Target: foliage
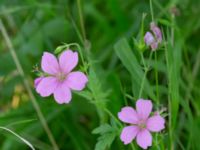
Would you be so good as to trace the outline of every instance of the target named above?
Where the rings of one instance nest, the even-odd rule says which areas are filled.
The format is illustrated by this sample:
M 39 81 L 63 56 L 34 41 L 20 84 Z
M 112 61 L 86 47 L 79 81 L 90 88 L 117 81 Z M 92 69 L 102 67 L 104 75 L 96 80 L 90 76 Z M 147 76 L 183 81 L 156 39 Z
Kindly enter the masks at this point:
M 72 1 L 50 0 L 41 1 L 37 0 L 15 0 L 11 1 L 0 0 L 0 17 L 2 21 L 25 75 L 21 76 L 17 69 L 16 64 L 10 52 L 10 48 L 0 27 L 0 126 L 7 128 L 29 142 L 35 149 L 46 150 L 56 149 L 52 144 L 41 120 L 38 116 L 38 112 L 30 95 L 32 92 L 59 149 L 80 150 L 111 150 L 140 149 L 134 142 L 126 147 L 120 140 L 120 133 L 123 126 L 117 118 L 117 114 L 125 105 L 134 106 L 136 100 L 140 97 L 151 99 L 154 103 L 154 109 L 159 110 L 166 108 L 166 129 L 159 135 L 155 134 L 153 145 L 150 149 L 162 149 L 199 150 L 200 126 L 200 91 L 200 49 L 199 44 L 200 22 L 199 18 L 200 10 L 200 1 L 190 0 L 152 0 L 153 4 L 154 19 L 162 29 L 164 40 L 163 44 L 155 54 L 146 49 L 139 52 L 137 43 L 141 43 L 141 32 L 148 31 L 152 15 L 148 0 L 109 0 L 105 1 L 99 0 Z M 52 97 L 42 98 L 34 90 L 33 82 L 36 77 L 35 69 L 40 68 L 41 55 L 45 51 L 60 53 L 63 49 L 63 43 L 74 43 L 69 48 L 79 51 L 80 60 L 78 67 L 88 74 L 89 80 L 87 88 L 81 92 L 73 92 L 73 99 L 69 105 L 58 105 Z M 24 150 L 29 148 L 26 144 L 8 132 L 1 130 L 0 150 Z M 27 82 L 31 89 L 27 90 Z M 143 16 L 144 12 L 146 16 L 144 20 Z

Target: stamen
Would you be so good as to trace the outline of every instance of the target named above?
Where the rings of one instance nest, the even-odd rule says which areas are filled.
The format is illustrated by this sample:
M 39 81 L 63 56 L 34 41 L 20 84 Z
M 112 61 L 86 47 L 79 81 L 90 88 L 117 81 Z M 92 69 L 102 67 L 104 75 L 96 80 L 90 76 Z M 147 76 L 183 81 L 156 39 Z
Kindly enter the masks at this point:
M 146 128 L 146 121 L 142 120 L 138 123 L 139 128 L 142 129 Z
M 56 76 L 59 81 L 64 81 L 66 79 L 66 75 L 63 73 L 61 72 L 56 75 Z

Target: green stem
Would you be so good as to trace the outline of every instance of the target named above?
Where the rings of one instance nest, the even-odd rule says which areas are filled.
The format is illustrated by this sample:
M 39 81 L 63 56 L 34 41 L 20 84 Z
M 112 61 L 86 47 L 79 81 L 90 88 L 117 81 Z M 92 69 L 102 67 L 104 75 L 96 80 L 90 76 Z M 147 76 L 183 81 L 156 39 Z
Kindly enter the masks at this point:
M 141 53 L 142 62 L 145 69 L 147 67 L 144 59 L 143 53 L 141 51 L 140 55 Z
M 167 83 L 169 84 L 168 97 L 168 104 L 169 116 L 168 127 L 169 125 L 168 131 L 169 129 L 169 135 L 170 145 L 170 149 L 174 150 L 173 149 L 173 141 L 172 126 L 172 114 L 173 116 L 172 111 L 171 107 L 172 109 L 171 99 L 170 101 L 171 89 L 170 83 L 171 82 Z M 169 61 L 168 59 L 169 55 L 168 57 L 167 43 L 165 39 L 165 36 L 163 36 L 164 38 L 165 55 L 166 59 L 167 68 L 169 68 Z M 172 80 L 169 79 L 169 81 L 170 81 Z M 164 33 L 163 31 L 162 33 Z
M 75 22 L 71 16 L 70 17 L 71 21 L 74 28 L 80 41 L 83 46 L 84 44 L 84 39 L 83 39 L 81 34 Z
M 154 21 L 154 16 L 153 9 L 152 0 L 150 0 L 150 11 L 151 13 L 152 21 Z
M 144 58 L 142 53 L 141 55 L 142 59 L 144 67 L 145 67 L 145 71 L 144 74 L 141 85 L 139 93 L 139 97 L 137 98 L 141 98 L 144 86 L 146 77 L 149 70 L 149 66 L 151 65 L 147 64 L 149 65 L 145 65 L 145 63 Z M 150 54 L 149 60 L 151 60 L 152 56 L 152 50 Z
M 105 107 L 104 110 L 108 115 L 114 119 L 117 124 L 121 127 L 123 127 L 121 123 L 109 110 Z
M 170 113 L 170 121 L 169 119 L 170 124 L 169 128 L 171 129 L 169 129 L 170 141 L 171 150 L 174 150 L 174 137 L 173 133 L 174 129 L 172 122 L 173 123 L 172 117 L 173 117 L 172 111 L 173 111 L 172 109 L 173 107 L 170 96 L 169 99 L 169 105 L 170 109 L 169 107 Z M 174 44 L 174 27 L 171 27 L 171 45 L 173 48 Z M 172 13 L 172 19 L 171 21 L 174 25 L 174 16 Z M 170 93 L 172 93 L 172 89 L 170 85 L 169 93 L 170 91 L 169 95 L 173 95 Z M 171 83 L 172 79 L 169 79 L 169 80 Z M 171 78 L 170 74 L 169 77 Z M 165 51 L 168 52 L 168 50 Z M 172 85 L 170 83 L 168 84 Z
M 155 69 L 155 75 L 156 85 L 156 89 L 157 103 L 157 107 L 159 104 L 159 89 L 158 84 L 159 86 L 158 77 L 158 69 L 157 71 L 158 64 L 157 53 L 155 50 L 155 60 L 156 64 Z
M 86 42 L 86 34 L 84 25 L 84 21 L 82 13 L 81 2 L 81 0 L 77 0 L 78 11 L 79 15 L 80 23 L 82 34 L 84 41 L 85 42 Z M 85 44 L 86 43 L 84 43 L 84 44 Z
M 18 71 L 20 75 L 23 80 L 24 85 L 28 93 L 34 108 L 37 113 L 37 114 L 42 125 L 51 143 L 54 149 L 55 150 L 59 150 L 59 149 L 54 138 L 52 133 L 51 132 L 45 119 L 39 106 L 33 93 L 32 94 L 31 86 L 30 86 L 28 81 L 26 77 L 22 67 L 16 54 L 10 39 L 6 30 L 0 18 L 0 29 L 2 32 L 4 38 L 9 50 L 15 64 Z
M 143 76 L 141 85 L 139 94 L 139 98 L 141 98 L 142 94 L 145 81 L 145 79 L 147 75 L 148 70 L 149 69 L 145 68 L 144 76 Z
M 129 144 L 131 145 L 132 150 L 135 150 L 135 147 L 133 143 Z
M 84 21 L 82 13 L 81 4 L 81 0 L 77 0 L 78 9 L 80 22 L 81 28 L 82 33 L 84 41 L 84 47 L 86 48 L 85 42 L 87 41 L 85 29 L 84 25 Z M 115 120 L 117 124 L 121 127 L 122 127 L 122 125 L 116 117 L 105 107 L 103 108 L 106 113 Z M 84 63 L 83 58 L 80 46 L 77 44 L 76 45 L 79 49 L 81 53 L 82 60 Z
M 155 72 L 156 88 L 156 94 L 157 98 L 156 103 L 157 101 L 157 107 L 159 104 L 159 94 L 158 81 L 158 76 L 157 63 L 157 52 L 155 52 L 155 59 L 156 63 Z M 153 9 L 152 0 L 150 0 L 150 9 L 152 20 L 153 23 L 154 21 L 154 14 Z

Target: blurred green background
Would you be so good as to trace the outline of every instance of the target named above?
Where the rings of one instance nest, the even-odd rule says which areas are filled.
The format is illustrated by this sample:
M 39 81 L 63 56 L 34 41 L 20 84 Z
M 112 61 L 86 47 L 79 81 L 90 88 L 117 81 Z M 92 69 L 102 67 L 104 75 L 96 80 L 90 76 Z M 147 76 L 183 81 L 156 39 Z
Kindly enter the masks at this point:
M 98 114 L 95 107 L 80 94 L 74 93 L 71 103 L 67 105 L 58 105 L 53 99 L 53 97 L 43 98 L 38 95 L 34 90 L 33 83 L 36 74 L 32 72 L 35 65 L 40 66 L 41 55 L 45 51 L 53 52 L 57 46 L 61 45 L 63 42 L 67 43 L 76 42 L 81 44 L 77 31 L 81 31 L 80 21 L 78 12 L 77 1 L 69 0 L 0 0 L 0 17 L 8 33 L 18 57 L 38 103 L 46 119 L 56 141 L 61 150 L 93 150 L 97 141 L 98 135 L 92 134 L 92 130 L 100 125 Z M 131 76 L 129 73 L 124 66 L 119 55 L 115 53 L 114 46 L 117 41 L 123 37 L 125 37 L 129 40 L 131 49 L 140 63 L 141 62 L 132 41 L 132 36 L 137 37 L 140 30 L 141 19 L 143 12 L 147 14 L 144 24 L 145 30 L 148 30 L 151 19 L 148 0 L 82 0 L 81 4 L 86 33 L 86 38 L 89 40 L 91 56 L 94 63 L 93 68 L 99 81 L 101 85 L 101 93 L 108 92 L 106 96 L 107 107 L 115 116 L 125 104 L 124 100 L 128 101 L 130 105 L 134 106 L 134 102 L 130 97 L 133 87 L 137 90 L 137 86 L 130 82 Z M 180 53 L 175 53 L 171 65 L 178 65 L 176 76 L 178 78 L 177 85 L 179 101 L 177 104 L 179 107 L 175 125 L 173 127 L 173 142 L 174 148 L 178 150 L 185 149 L 189 149 L 200 150 L 199 140 L 200 136 L 200 74 L 199 70 L 200 60 L 200 46 L 199 42 L 200 26 L 200 0 L 153 0 L 153 5 L 155 17 L 161 27 L 167 34 L 168 29 L 173 28 L 177 34 L 174 41 L 175 46 L 172 50 Z M 23 84 L 23 80 L 17 70 L 4 38 L 1 33 L 0 40 L 0 126 L 6 126 L 22 136 L 33 144 L 36 149 L 47 150 L 53 149 L 50 142 L 38 118 L 29 96 Z M 164 52 L 161 50 L 157 52 L 158 58 L 158 65 L 157 67 L 159 79 L 160 104 L 156 106 L 157 108 L 168 107 L 167 95 L 168 91 L 166 62 Z M 7 132 L 0 130 L 0 150 L 23 150 L 29 148 L 18 139 Z M 120 149 L 129 149 L 128 145 L 124 147 L 118 136 L 109 149 L 117 150 Z M 153 91 L 155 91 L 154 71 L 147 76 L 149 81 L 152 85 Z M 163 134 L 165 148 L 168 144 L 168 126 Z M 152 68 L 156 67 L 153 59 Z M 108 118 L 102 122 L 109 122 Z M 157 149 L 155 146 L 151 149 Z

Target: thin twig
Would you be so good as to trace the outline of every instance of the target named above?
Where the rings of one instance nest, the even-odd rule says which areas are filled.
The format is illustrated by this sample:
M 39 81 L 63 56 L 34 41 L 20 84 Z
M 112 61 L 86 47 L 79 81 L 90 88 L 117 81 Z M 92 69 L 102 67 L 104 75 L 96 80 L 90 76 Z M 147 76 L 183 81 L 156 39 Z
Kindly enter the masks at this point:
M 6 30 L 1 19 L 0 20 L 0 29 L 2 33 L 6 43 L 10 52 L 14 62 L 21 77 L 22 77 L 24 85 L 28 93 L 34 108 L 36 111 L 40 121 L 44 129 L 47 134 L 50 141 L 54 149 L 55 150 L 59 150 L 59 149 L 52 134 L 44 117 L 39 106 L 33 93 L 32 92 L 31 88 L 27 79 L 25 76 L 25 74 L 21 65 L 14 49 L 10 39 Z

